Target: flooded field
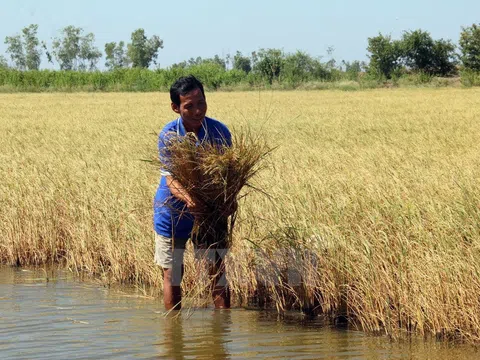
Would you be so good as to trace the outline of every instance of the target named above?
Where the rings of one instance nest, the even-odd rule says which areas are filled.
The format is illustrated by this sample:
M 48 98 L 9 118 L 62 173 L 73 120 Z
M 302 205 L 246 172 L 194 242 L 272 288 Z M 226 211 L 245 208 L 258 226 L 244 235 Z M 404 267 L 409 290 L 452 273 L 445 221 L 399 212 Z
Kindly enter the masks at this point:
M 259 289 L 272 299 L 272 307 L 289 308 L 284 296 L 308 307 L 321 297 L 321 311 L 337 316 L 346 310 L 369 332 L 385 330 L 397 338 L 413 328 L 420 335 L 460 338 L 471 344 L 480 344 L 480 235 L 478 231 L 480 194 L 480 121 L 480 89 L 437 89 L 418 88 L 345 92 L 332 91 L 208 92 L 209 116 L 224 121 L 237 136 L 245 129 L 261 136 L 275 149 L 254 181 L 255 190 L 239 202 L 239 215 L 227 266 L 228 282 L 244 304 Z M 28 266 L 60 263 L 71 269 L 81 269 L 111 284 L 126 283 L 142 287 L 161 288 L 161 270 L 153 265 L 152 201 L 159 181 L 158 168 L 143 160 L 157 157 L 157 134 L 176 114 L 171 111 L 171 102 L 167 93 L 18 93 L 1 95 L 2 115 L 0 122 L 0 264 Z M 184 285 L 186 293 L 202 294 L 209 284 L 191 256 L 187 258 Z M 299 289 L 290 286 L 301 278 L 304 285 Z M 286 295 L 277 293 L 277 284 L 288 290 Z M 281 274 L 292 274 L 290 281 Z
M 384 337 L 372 337 L 358 331 L 336 329 L 324 326 L 318 321 L 293 317 L 289 319 L 280 319 L 274 314 L 235 308 L 230 311 L 215 311 L 211 309 L 199 309 L 189 312 L 185 311 L 177 317 L 165 316 L 162 304 L 159 300 L 128 289 L 108 289 L 98 284 L 81 282 L 72 279 L 65 273 L 59 273 L 47 280 L 45 272 L 0 267 L 0 359 L 98 359 L 102 358 L 129 359 L 133 358 L 156 359 L 227 358 L 370 359 L 475 359 L 480 355 L 470 346 L 451 346 L 441 343 L 418 340 L 396 343 Z

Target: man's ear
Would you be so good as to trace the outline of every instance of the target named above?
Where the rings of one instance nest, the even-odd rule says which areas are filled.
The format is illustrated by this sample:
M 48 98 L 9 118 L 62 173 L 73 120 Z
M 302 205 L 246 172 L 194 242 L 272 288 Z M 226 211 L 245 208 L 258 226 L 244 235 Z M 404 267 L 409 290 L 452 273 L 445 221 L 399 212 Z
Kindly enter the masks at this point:
M 176 113 L 179 114 L 180 114 L 180 110 L 179 106 L 172 102 L 171 105 L 172 110 Z

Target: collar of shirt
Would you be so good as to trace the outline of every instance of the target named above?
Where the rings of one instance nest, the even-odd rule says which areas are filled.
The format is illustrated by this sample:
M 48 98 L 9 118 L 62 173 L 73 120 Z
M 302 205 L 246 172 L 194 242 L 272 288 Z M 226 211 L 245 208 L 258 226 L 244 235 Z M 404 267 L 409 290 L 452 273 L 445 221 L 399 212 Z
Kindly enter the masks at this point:
M 203 141 L 208 135 L 208 128 L 207 117 L 205 117 L 202 123 L 202 126 L 199 131 L 198 137 L 199 141 Z M 183 124 L 183 120 L 180 116 L 177 120 L 176 127 L 177 136 L 185 136 L 187 132 Z

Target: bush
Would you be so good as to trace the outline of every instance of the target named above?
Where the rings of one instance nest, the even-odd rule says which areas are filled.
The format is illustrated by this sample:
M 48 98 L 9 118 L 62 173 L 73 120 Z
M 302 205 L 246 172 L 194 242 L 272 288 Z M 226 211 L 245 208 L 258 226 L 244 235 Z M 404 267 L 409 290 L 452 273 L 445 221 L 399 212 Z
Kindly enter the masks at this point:
M 480 86 L 480 72 L 475 71 L 467 69 L 461 72 L 461 82 L 463 86 L 469 87 L 476 86 Z
M 431 83 L 436 78 L 427 72 L 409 73 L 398 67 L 390 75 L 391 81 L 381 74 L 370 71 L 366 73 L 358 72 L 358 68 L 347 72 L 334 67 L 328 68 L 318 60 L 298 53 L 290 57 L 287 57 L 279 77 L 271 82 L 261 73 L 254 71 L 247 73 L 239 69 L 225 70 L 217 63 L 206 62 L 184 68 L 180 67 L 153 70 L 138 68 L 119 69 L 103 72 L 98 71 L 92 72 L 44 70 L 38 71 L 21 71 L 9 68 L 0 68 L 0 84 L 2 92 L 27 91 L 31 92 L 54 91 L 130 91 L 134 92 L 167 91 L 173 82 L 180 77 L 190 74 L 197 76 L 204 84 L 207 90 L 216 90 L 289 89 L 367 89 L 374 88 L 384 85 L 417 86 Z M 466 70 L 462 72 L 461 83 L 466 86 L 480 86 L 479 72 Z M 447 83 L 451 85 L 451 81 L 443 81 L 438 80 L 431 86 L 442 86 Z

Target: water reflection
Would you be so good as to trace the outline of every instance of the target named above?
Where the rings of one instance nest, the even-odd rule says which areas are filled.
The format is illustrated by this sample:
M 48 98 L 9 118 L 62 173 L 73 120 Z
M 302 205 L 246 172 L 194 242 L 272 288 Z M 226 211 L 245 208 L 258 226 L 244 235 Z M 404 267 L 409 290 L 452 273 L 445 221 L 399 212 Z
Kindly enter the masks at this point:
M 185 346 L 183 324 L 182 318 L 175 316 L 175 317 L 166 318 L 164 326 L 159 335 L 160 338 L 163 334 L 164 340 L 161 344 L 160 351 L 160 358 L 179 359 L 185 359 Z
M 159 337 L 163 338 L 163 342 L 156 345 L 160 347 L 160 358 L 171 359 L 181 359 L 192 358 L 192 356 L 219 359 L 225 359 L 229 358 L 229 351 L 227 347 L 230 336 L 232 320 L 230 311 L 202 311 L 203 314 L 196 314 L 196 317 L 200 316 L 202 320 L 202 326 L 192 326 L 191 322 L 192 317 L 187 314 L 183 313 L 167 316 L 164 321 L 163 327 L 160 331 Z M 192 319 L 197 322 L 196 318 Z

